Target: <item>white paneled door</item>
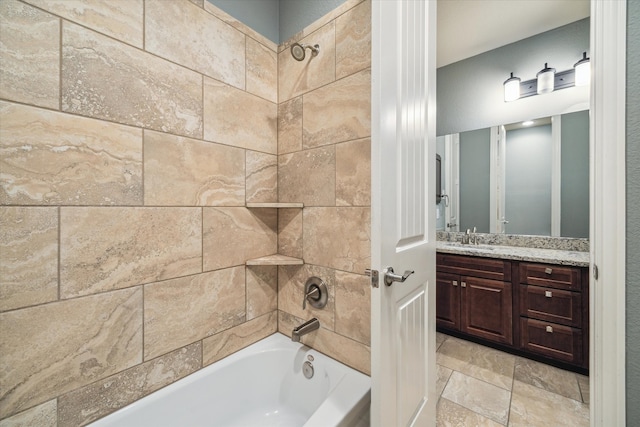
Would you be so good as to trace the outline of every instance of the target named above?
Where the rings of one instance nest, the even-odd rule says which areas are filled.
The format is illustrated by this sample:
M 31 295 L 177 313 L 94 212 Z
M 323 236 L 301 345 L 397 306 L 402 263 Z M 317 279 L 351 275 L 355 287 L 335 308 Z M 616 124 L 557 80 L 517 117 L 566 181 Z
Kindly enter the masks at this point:
M 436 2 L 419 0 L 372 0 L 372 269 L 379 271 L 379 286 L 372 291 L 372 391 L 371 426 L 423 426 L 435 424 L 435 212 L 435 42 Z

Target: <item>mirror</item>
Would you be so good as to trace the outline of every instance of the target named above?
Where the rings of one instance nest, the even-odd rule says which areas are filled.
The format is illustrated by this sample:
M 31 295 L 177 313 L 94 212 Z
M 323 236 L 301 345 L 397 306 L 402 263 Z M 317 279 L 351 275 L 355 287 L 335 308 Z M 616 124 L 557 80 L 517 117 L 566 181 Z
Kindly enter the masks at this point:
M 442 158 L 441 199 L 438 205 L 438 231 L 462 231 L 476 227 L 478 232 L 587 238 L 589 233 L 589 112 L 584 110 L 525 122 L 513 123 L 438 137 L 436 152 Z

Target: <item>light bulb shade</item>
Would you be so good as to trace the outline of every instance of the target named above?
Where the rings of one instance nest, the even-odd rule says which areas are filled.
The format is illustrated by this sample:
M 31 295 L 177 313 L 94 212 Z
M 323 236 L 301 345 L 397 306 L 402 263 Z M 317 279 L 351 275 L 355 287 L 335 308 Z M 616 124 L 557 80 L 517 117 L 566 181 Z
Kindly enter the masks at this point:
M 547 67 L 549 66 L 545 62 L 545 67 L 541 71 L 537 73 L 537 93 L 542 94 L 552 92 L 554 89 L 555 73 L 555 69 Z
M 521 79 L 513 76 L 513 73 L 511 73 L 509 78 L 504 82 L 504 101 L 507 102 L 513 101 L 519 99 L 520 95 L 520 85 Z
M 590 58 L 586 57 L 586 52 L 583 52 L 583 58 L 577 62 L 574 66 L 575 72 L 575 86 L 587 86 L 590 82 Z

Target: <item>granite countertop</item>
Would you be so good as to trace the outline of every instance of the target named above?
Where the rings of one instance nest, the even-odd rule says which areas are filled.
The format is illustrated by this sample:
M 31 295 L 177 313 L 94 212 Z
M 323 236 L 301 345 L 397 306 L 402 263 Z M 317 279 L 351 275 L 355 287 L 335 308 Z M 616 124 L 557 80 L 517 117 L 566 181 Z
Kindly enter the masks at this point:
M 589 267 L 589 252 L 568 250 L 548 249 L 525 247 L 481 244 L 477 245 L 462 244 L 458 242 L 441 241 L 437 241 L 436 246 L 437 252 L 444 253 L 474 256 L 544 263 L 584 267 Z

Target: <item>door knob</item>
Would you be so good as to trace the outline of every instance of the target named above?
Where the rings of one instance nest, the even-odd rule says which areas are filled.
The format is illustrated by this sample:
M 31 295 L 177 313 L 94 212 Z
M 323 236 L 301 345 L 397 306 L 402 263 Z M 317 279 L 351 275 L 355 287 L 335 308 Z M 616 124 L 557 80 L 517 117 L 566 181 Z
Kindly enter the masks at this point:
M 384 271 L 384 280 L 386 285 L 389 286 L 393 284 L 393 282 L 405 282 L 408 277 L 415 272 L 407 269 L 403 275 L 395 274 L 393 267 L 387 267 Z

